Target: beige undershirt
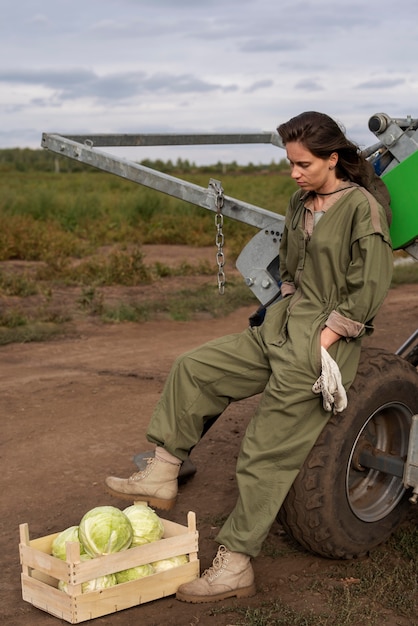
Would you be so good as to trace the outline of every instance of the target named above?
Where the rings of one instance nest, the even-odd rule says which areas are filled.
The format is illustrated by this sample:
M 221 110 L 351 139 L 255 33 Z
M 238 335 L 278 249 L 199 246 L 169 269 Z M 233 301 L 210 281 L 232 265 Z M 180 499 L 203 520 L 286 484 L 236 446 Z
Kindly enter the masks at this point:
M 349 193 L 350 193 L 355 185 L 351 187 L 346 188 L 329 196 L 325 196 L 322 208 L 320 211 L 315 211 L 314 204 L 315 196 L 310 193 L 305 202 L 305 231 L 309 239 L 311 237 L 315 226 L 326 211 L 334 205 L 340 198 Z

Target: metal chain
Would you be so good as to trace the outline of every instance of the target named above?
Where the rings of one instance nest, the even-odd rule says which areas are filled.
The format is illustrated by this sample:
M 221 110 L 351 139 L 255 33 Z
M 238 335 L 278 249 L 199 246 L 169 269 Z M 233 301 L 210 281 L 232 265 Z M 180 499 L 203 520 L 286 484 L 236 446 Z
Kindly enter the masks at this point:
M 217 280 L 218 282 L 218 290 L 220 295 L 224 295 L 225 279 L 224 267 L 225 259 L 223 251 L 224 242 L 223 225 L 223 217 L 222 210 L 224 203 L 224 191 L 220 182 L 213 179 L 211 179 L 209 184 L 214 190 L 216 195 L 215 200 L 217 212 L 215 216 L 216 236 L 215 242 L 217 247 L 216 257 L 218 268 Z

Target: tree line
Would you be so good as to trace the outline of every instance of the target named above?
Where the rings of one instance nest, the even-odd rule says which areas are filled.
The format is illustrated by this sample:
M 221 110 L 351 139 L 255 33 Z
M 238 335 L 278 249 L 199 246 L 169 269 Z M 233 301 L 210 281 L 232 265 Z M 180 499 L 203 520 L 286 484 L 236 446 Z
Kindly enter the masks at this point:
M 55 154 L 44 149 L 18 148 L 0 149 L 0 172 L 29 172 L 33 171 L 44 172 L 66 173 L 87 171 L 94 172 L 100 172 L 97 169 L 69 158 Z M 170 160 L 166 161 L 159 159 L 154 160 L 148 159 L 141 160 L 140 164 L 164 173 L 194 173 L 199 172 L 211 174 L 242 174 L 278 172 L 287 173 L 289 168 L 287 160 L 283 159 L 278 162 L 272 161 L 268 164 L 256 164 L 250 163 L 243 165 L 235 161 L 228 163 L 220 162 L 210 165 L 199 165 L 186 159 L 179 158 L 174 161 Z

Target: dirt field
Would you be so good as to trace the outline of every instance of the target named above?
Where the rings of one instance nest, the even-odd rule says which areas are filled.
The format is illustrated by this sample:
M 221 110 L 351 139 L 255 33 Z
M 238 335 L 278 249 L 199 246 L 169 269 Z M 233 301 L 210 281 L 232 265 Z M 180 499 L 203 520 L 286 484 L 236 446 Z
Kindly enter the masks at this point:
M 32 538 L 59 531 L 78 522 L 84 513 L 94 506 L 109 504 L 123 507 L 127 505 L 109 496 L 103 486 L 103 478 L 110 473 L 123 476 L 135 470 L 131 457 L 137 452 L 149 448 L 144 435 L 146 426 L 173 360 L 180 353 L 209 339 L 245 328 L 254 307 L 239 310 L 225 319 L 182 322 L 162 320 L 139 324 L 104 325 L 85 320 L 79 322 L 73 335 L 46 343 L 7 346 L 0 348 L 1 412 L 2 416 L 0 501 L 1 571 L 1 623 L 10 626 L 51 626 L 63 622 L 21 601 L 18 544 L 18 524 L 28 522 Z M 231 406 L 195 449 L 192 456 L 198 470 L 196 475 L 181 487 L 177 507 L 165 516 L 185 525 L 188 510 L 196 511 L 200 540 L 201 570 L 209 566 L 217 546 L 213 541 L 219 520 L 228 514 L 236 498 L 234 468 L 242 434 L 257 402 L 256 398 Z M 270 533 L 269 542 L 277 552 L 283 549 L 284 557 L 272 557 L 268 550 L 254 561 L 258 588 L 257 597 L 240 602 L 255 607 L 272 598 L 279 598 L 291 607 L 319 610 L 326 604 L 325 594 L 308 590 L 314 578 L 332 580 L 335 563 L 295 548 L 276 523 Z M 140 624 L 145 626 L 162 625 L 185 626 L 194 624 L 224 626 L 236 623 L 232 614 L 211 614 L 216 604 L 192 605 L 181 603 L 171 597 L 95 620 L 96 625 L 128 626 Z M 391 291 L 377 321 L 377 329 L 369 344 L 396 350 L 417 327 L 418 286 L 404 286 Z M 386 626 L 408 626 L 410 620 L 382 611 L 382 623 Z M 234 606 L 238 601 L 229 600 L 223 606 Z

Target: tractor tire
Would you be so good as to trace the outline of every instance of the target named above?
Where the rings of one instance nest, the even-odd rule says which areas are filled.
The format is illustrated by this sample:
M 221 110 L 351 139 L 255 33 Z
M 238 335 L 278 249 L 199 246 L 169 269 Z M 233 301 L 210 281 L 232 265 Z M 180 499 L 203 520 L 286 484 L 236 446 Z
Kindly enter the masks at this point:
M 357 456 L 360 448 L 366 444 L 403 459 L 407 456 L 411 417 L 418 412 L 418 372 L 412 365 L 400 357 L 380 349 L 369 348 L 363 351 L 356 378 L 348 392 L 348 409 L 329 420 L 305 462 L 278 514 L 278 520 L 290 536 L 306 549 L 328 558 L 347 559 L 363 556 L 388 538 L 401 523 L 408 507 L 408 497 L 401 478 L 359 465 Z

